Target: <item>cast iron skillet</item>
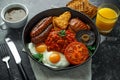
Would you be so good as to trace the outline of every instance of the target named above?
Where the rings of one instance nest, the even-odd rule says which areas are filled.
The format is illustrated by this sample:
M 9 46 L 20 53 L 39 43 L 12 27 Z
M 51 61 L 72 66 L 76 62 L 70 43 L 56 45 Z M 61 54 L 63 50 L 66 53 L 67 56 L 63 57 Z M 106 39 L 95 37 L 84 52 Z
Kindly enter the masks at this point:
M 72 18 L 76 18 L 77 17 L 90 26 L 92 30 L 95 34 L 96 39 L 94 44 L 96 47 L 96 49 L 91 57 L 90 57 L 82 64 L 74 66 L 69 66 L 65 68 L 61 69 L 56 69 L 59 70 L 66 70 L 77 67 L 84 64 L 85 63 L 91 58 L 92 58 L 92 57 L 96 52 L 99 46 L 100 42 L 100 36 L 98 31 L 95 25 L 90 18 L 89 18 L 85 15 L 81 13 L 66 7 L 63 7 L 59 8 L 55 8 L 47 10 L 44 11 L 39 13 L 32 18 L 25 27 L 23 31 L 22 39 L 24 46 L 24 47 L 26 51 L 30 57 L 41 65 L 42 65 L 52 70 L 55 70 L 51 68 L 46 66 L 39 62 L 35 59 L 34 58 L 29 50 L 27 46 L 30 41 L 31 41 L 30 37 L 30 33 L 33 27 L 42 19 L 49 16 L 58 16 L 66 11 L 70 11 L 72 16 Z

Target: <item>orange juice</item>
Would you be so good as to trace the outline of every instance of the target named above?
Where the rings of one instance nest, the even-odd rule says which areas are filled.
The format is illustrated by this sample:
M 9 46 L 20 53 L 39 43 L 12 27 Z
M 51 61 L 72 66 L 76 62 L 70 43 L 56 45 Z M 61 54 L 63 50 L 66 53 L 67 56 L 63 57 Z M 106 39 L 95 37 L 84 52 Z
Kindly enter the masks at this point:
M 118 15 L 115 10 L 114 10 L 110 8 L 102 8 L 98 10 L 96 21 L 96 26 L 97 26 L 99 31 L 102 33 L 109 33 L 112 29 L 117 19 Z

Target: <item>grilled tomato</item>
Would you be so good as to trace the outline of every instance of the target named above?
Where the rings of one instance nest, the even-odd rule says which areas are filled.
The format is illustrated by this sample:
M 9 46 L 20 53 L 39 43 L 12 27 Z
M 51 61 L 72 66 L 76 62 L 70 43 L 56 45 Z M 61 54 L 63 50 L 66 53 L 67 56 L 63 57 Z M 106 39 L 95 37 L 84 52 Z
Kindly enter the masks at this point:
M 67 60 L 73 65 L 77 65 L 81 64 L 86 61 L 86 60 L 89 56 L 89 52 L 88 49 L 85 44 L 84 44 L 80 42 L 75 41 L 75 42 L 70 43 L 66 48 L 64 54 Z

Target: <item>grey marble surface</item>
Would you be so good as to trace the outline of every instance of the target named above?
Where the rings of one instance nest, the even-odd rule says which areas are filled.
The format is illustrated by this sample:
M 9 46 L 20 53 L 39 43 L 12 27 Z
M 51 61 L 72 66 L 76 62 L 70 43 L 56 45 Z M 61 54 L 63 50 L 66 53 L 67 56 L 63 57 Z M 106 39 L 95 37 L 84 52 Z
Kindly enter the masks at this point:
M 41 66 L 34 61 L 30 58 L 30 61 L 34 71 L 37 79 L 39 80 L 91 80 L 92 77 L 92 80 L 120 80 L 120 75 L 119 77 L 120 71 L 120 39 L 114 42 L 108 41 L 106 41 L 106 40 L 102 42 L 97 52 L 93 57 L 92 60 L 87 63 L 86 64 L 79 67 L 75 69 L 69 71 L 59 72 L 50 71 L 50 70 Z M 68 1 L 71 1 L 69 0 L 35 0 L 0 0 L 0 11 L 6 5 L 10 3 L 22 3 L 26 5 L 28 7 L 29 11 L 29 16 L 28 21 L 35 15 L 40 12 L 44 10 L 49 9 L 55 7 L 61 7 L 65 6 Z M 120 1 L 118 0 L 90 0 L 91 2 L 97 6 L 101 4 L 102 3 L 107 2 L 112 3 L 118 6 L 120 10 Z M 119 38 L 120 38 L 120 17 L 115 26 L 115 27 L 111 33 L 105 36 L 113 36 Z M 5 30 L 0 30 L 0 41 L 1 43 L 8 32 Z M 17 30 L 14 32 L 18 32 L 19 36 L 21 34 L 22 30 Z M 18 39 L 15 41 L 19 41 L 21 42 L 21 37 L 19 37 L 19 40 Z M 22 50 L 22 44 L 17 45 L 20 47 L 21 47 Z M 78 74 L 82 72 L 85 74 Z M 78 78 L 82 76 L 82 79 L 80 78 Z M 2 21 L 0 18 L 0 22 Z M 11 32 L 9 31 L 9 33 L 13 33 Z M 36 1 L 38 2 L 35 2 Z M 41 73 L 43 74 L 40 74 Z

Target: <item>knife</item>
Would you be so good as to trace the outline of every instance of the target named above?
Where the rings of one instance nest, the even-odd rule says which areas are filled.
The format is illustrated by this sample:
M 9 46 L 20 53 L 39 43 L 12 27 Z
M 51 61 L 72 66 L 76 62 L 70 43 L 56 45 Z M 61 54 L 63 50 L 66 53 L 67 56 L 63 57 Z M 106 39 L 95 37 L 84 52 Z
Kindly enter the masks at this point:
M 21 58 L 17 49 L 13 41 L 9 38 L 5 38 L 5 40 L 14 58 L 19 70 L 21 74 L 22 78 L 25 78 L 22 80 L 28 80 L 28 78 L 25 72 L 21 63 Z

